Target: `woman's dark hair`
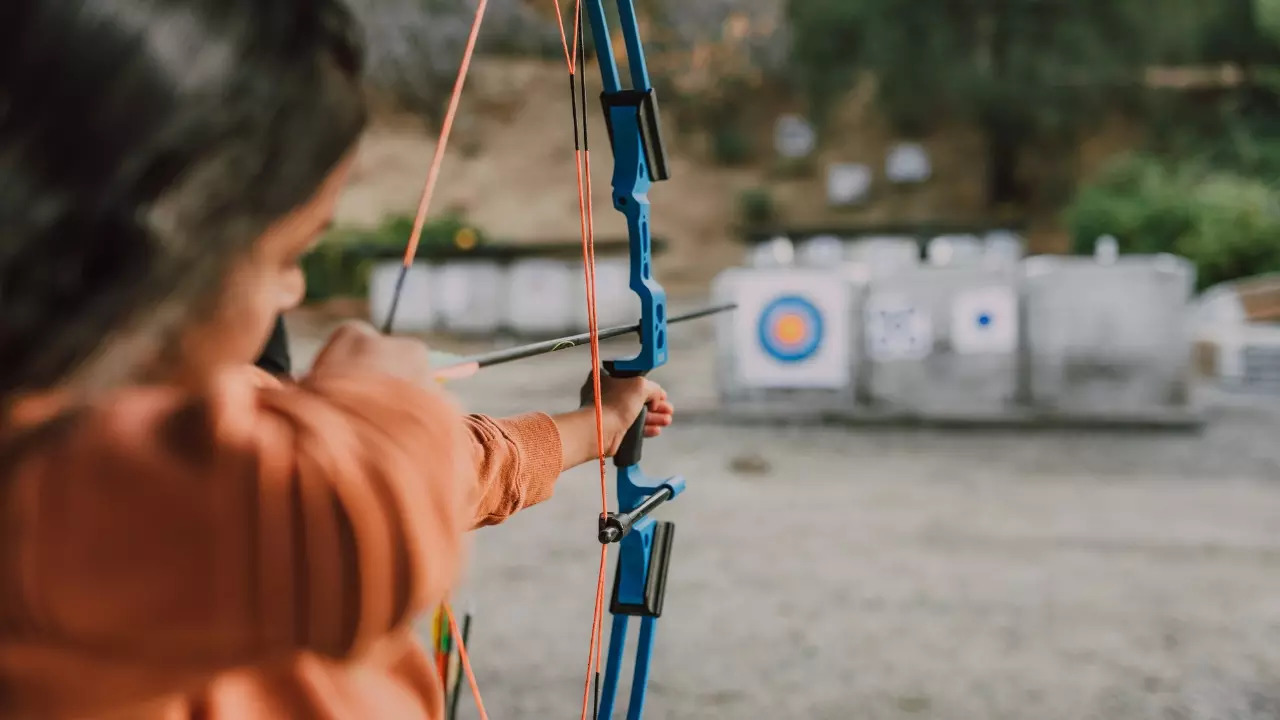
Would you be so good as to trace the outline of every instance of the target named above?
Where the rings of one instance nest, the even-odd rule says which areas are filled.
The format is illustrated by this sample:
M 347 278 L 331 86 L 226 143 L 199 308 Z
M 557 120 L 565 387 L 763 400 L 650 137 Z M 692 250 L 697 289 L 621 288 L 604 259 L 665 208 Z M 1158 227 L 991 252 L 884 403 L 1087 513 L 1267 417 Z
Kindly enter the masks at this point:
M 362 50 L 352 18 L 339 0 L 0 0 L 0 398 L 16 391 L 51 387 L 93 362 L 124 369 L 167 343 L 177 328 L 218 294 L 229 267 L 273 222 L 308 200 L 357 139 L 366 118 L 359 78 Z

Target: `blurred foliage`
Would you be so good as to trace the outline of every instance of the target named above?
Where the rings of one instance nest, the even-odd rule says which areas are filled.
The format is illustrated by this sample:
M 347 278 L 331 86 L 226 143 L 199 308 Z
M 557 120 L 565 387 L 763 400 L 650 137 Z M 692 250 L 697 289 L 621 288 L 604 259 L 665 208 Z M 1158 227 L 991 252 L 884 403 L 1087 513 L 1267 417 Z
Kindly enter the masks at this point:
M 739 76 L 730 76 L 719 84 L 716 92 L 701 94 L 702 101 L 693 111 L 702 128 L 709 134 L 712 159 L 720 165 L 729 166 L 739 166 L 754 160 L 757 154 L 754 139 L 749 130 L 751 114 L 749 106 L 755 94 L 749 81 Z
M 738 210 L 740 221 L 745 228 L 754 228 L 770 226 L 777 220 L 777 213 L 773 196 L 767 188 L 757 187 L 740 191 L 738 199 Z
M 1194 158 L 1213 168 L 1253 177 L 1280 187 L 1280 96 L 1268 92 L 1235 93 L 1210 104 L 1198 97 L 1166 99 L 1163 112 L 1154 113 L 1150 125 L 1150 148 L 1167 157 Z
M 991 206 L 1024 199 L 1018 180 L 1018 157 L 1028 146 L 1069 146 L 1082 129 L 1102 118 L 1108 109 L 1125 105 L 1141 72 L 1164 40 L 1151 35 L 1147 3 L 1136 0 L 1061 0 L 988 2 L 978 5 L 942 0 L 791 0 L 788 7 L 793 36 L 793 67 L 816 113 L 827 112 L 863 71 L 875 78 L 878 103 L 894 128 L 909 136 L 923 136 L 948 123 L 973 123 L 982 130 L 988 146 L 987 196 Z
M 367 53 L 367 78 L 371 89 L 389 98 L 399 106 L 432 122 L 441 120 L 474 17 L 476 0 L 346 0 L 365 30 Z M 543 16 L 526 0 L 490 0 L 478 46 L 480 52 L 505 55 L 562 57 L 559 34 L 554 18 Z
M 665 110 L 682 131 L 702 134 L 708 140 L 707 145 L 712 160 L 723 165 L 739 165 L 759 158 L 755 129 L 767 122 L 774 106 L 766 92 L 768 79 L 786 63 L 787 41 L 779 31 L 778 0 L 702 0 L 692 3 L 682 0 L 637 0 L 637 10 L 644 19 L 642 29 L 649 69 Z
M 321 244 L 301 259 L 301 264 L 306 280 L 306 302 L 325 301 L 336 297 L 350 297 L 366 295 L 368 291 L 368 282 L 372 259 L 361 256 L 342 244 Z
M 1280 88 L 1271 69 L 1280 64 L 1280 0 L 996 0 L 978 4 L 939 0 L 789 0 L 786 10 L 792 36 L 791 72 L 820 120 L 861 77 L 874 77 L 878 105 L 901 134 L 923 136 L 949 123 L 973 124 L 982 131 L 986 144 L 988 206 L 1030 202 L 1035 194 L 1020 172 L 1021 159 L 1032 150 L 1043 157 L 1074 147 L 1082 131 L 1118 111 L 1149 113 L 1151 97 L 1145 79 L 1148 68 L 1163 63 L 1228 63 L 1242 70 L 1249 88 L 1269 81 L 1271 93 Z M 1236 121 L 1215 154 L 1234 155 L 1242 173 L 1273 167 L 1273 142 Z
M 834 106 L 852 86 L 861 60 L 859 55 L 866 11 L 860 3 L 837 0 L 790 0 L 787 5 L 787 15 L 792 41 L 789 61 L 792 79 L 808 100 L 811 113 L 820 124 L 826 120 Z
M 356 296 L 367 294 L 369 273 L 375 261 L 398 258 L 405 252 L 414 221 L 413 216 L 390 216 L 373 229 L 340 228 L 330 231 L 311 253 L 303 258 L 302 266 L 307 279 L 307 301 L 313 301 L 342 296 Z M 447 253 L 470 250 L 488 243 L 488 237 L 458 216 L 450 215 L 429 221 L 424 227 L 416 257 L 427 259 Z
M 1255 0 L 1255 8 L 1259 27 L 1264 36 L 1273 43 L 1280 44 L 1280 0 Z
M 738 165 L 759 161 L 762 129 L 802 98 L 823 137 L 840 130 L 825 124 L 857 85 L 874 90 L 877 107 L 899 134 L 916 137 L 954 126 L 976 127 L 984 139 L 985 198 L 991 211 L 1040 203 L 1057 208 L 1076 181 L 1073 157 L 1082 136 L 1096 124 L 1122 113 L 1140 120 L 1148 132 L 1147 154 L 1125 158 L 1076 195 L 1067 217 L 1078 242 L 1090 246 L 1097 234 L 1116 234 L 1127 251 L 1184 253 L 1197 262 L 1205 283 L 1240 272 L 1270 269 L 1274 261 L 1275 191 L 1280 185 L 1280 0 L 792 0 L 634 0 L 654 82 L 678 127 L 700 133 L 716 163 Z M 349 0 L 369 31 L 371 85 L 411 109 L 438 120 L 465 42 L 477 0 Z M 537 0 L 490 0 L 481 52 L 559 59 L 561 50 L 553 3 Z M 1230 80 L 1153 90 L 1150 69 L 1162 66 L 1231 68 Z M 399 218 L 339 246 L 400 249 L 409 231 L 409 219 Z M 738 211 L 746 225 L 769 224 L 778 212 L 767 189 L 741 192 Z M 352 254 L 347 250 L 326 250 L 310 260 L 318 277 L 333 277 L 333 286 L 350 286 L 351 263 L 323 253 Z M 428 231 L 423 248 L 449 245 L 462 222 Z M 615 49 L 625 69 L 625 51 L 615 35 Z M 616 3 L 605 2 L 606 11 L 616 20 Z
M 1130 155 L 1115 161 L 1097 180 L 1082 189 L 1064 216 L 1073 237 L 1073 251 L 1091 254 L 1096 238 L 1107 234 L 1115 236 L 1123 253 L 1174 253 L 1188 258 L 1197 266 L 1200 287 L 1264 272 L 1280 271 L 1280 188 L 1261 180 L 1214 168 L 1199 162 L 1174 163 L 1147 155 Z
M 752 140 L 740 123 L 722 123 L 712 127 L 712 150 L 715 161 L 721 165 L 728 166 L 738 166 L 743 165 L 753 159 L 754 151 Z
M 366 230 L 349 228 L 334 230 L 324 239 L 324 244 L 335 244 L 358 249 L 364 253 L 379 256 L 398 256 L 404 251 L 413 228 L 414 217 L 406 215 L 395 215 L 387 218 L 375 228 Z M 459 215 L 449 214 L 430 220 L 424 225 L 418 250 L 419 256 L 426 258 L 442 252 L 451 252 L 455 250 L 469 250 L 487 243 L 488 238 Z
M 1215 9 L 1200 30 L 1201 46 L 1201 59 L 1212 62 L 1230 62 L 1247 69 L 1255 66 L 1280 63 L 1280 38 L 1276 25 L 1280 11 L 1276 0 L 1217 0 L 1208 4 Z

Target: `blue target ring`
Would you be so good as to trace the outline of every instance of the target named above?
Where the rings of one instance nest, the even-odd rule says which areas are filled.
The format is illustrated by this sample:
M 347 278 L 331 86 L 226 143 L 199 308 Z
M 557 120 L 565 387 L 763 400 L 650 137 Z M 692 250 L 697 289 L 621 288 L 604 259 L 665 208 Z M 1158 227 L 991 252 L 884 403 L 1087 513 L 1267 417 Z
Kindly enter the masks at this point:
M 776 298 L 762 310 L 757 328 L 760 345 L 771 358 L 784 363 L 799 363 L 812 357 L 821 345 L 824 333 L 823 319 L 819 310 L 808 300 L 800 296 L 791 295 Z

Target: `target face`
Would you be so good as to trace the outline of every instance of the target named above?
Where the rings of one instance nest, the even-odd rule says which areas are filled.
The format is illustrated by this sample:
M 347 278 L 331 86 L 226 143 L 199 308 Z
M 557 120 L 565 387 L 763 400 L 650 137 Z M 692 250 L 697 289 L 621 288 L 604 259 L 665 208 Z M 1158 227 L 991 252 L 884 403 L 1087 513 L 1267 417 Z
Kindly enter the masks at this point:
M 799 296 L 789 295 L 777 299 L 768 304 L 760 314 L 758 333 L 760 345 L 771 358 L 786 363 L 797 363 L 809 359 L 817 352 L 822 343 L 824 329 L 821 312 L 811 302 Z
M 782 389 L 836 391 L 849 388 L 852 370 L 851 317 L 853 287 L 839 270 L 788 267 L 784 268 L 736 268 L 725 271 L 716 281 L 716 300 L 736 302 L 739 310 L 717 323 L 717 338 L 723 360 L 729 364 L 726 382 L 742 389 Z
M 914 304 L 908 298 L 892 294 L 871 296 L 864 309 L 864 328 L 867 351 L 872 360 L 879 362 L 920 360 L 930 355 L 933 349 L 933 325 L 931 317 L 925 309 Z
M 1008 354 L 1016 351 L 1018 336 L 1017 298 L 1012 288 L 996 286 L 971 290 L 957 296 L 953 303 L 952 333 L 952 345 L 956 352 L 963 354 Z

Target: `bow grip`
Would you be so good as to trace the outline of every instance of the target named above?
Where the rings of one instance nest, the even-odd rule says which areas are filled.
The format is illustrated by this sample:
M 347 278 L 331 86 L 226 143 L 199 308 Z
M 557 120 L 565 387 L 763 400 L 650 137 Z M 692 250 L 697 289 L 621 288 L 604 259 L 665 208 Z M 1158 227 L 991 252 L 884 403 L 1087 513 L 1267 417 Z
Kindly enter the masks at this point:
M 644 430 L 647 413 L 647 408 L 642 407 L 638 416 L 625 433 L 613 460 L 615 467 L 627 467 L 637 465 L 641 461 L 644 436 Z M 648 372 L 623 370 L 617 369 L 613 361 L 606 361 L 603 368 L 613 378 L 627 378 L 644 377 Z

